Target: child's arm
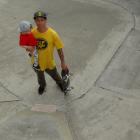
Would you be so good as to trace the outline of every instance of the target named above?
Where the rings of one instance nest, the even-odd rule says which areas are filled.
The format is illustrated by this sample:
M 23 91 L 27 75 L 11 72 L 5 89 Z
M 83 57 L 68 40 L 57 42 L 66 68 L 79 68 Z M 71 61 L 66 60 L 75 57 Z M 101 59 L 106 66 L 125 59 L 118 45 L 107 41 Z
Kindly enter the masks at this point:
M 30 46 L 27 46 L 19 45 L 32 55 L 34 50 L 34 47 Z
M 24 47 L 26 50 L 27 51 L 31 53 L 32 54 L 33 54 L 34 48 L 31 46 L 24 46 Z

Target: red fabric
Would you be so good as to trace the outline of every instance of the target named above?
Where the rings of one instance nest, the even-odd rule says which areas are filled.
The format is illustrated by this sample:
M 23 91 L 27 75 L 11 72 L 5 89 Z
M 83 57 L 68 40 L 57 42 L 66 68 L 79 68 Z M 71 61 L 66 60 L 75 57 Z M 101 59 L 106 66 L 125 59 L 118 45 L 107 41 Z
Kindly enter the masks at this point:
M 19 44 L 21 47 L 24 46 L 31 46 L 35 47 L 37 45 L 37 41 L 34 37 L 32 33 L 29 33 L 25 34 L 20 34 L 20 37 Z

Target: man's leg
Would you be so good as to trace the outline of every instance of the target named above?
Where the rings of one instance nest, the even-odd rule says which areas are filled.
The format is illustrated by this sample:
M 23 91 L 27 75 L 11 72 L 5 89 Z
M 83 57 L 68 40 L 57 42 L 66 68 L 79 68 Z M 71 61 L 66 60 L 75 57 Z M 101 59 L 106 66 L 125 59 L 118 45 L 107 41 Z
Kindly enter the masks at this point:
M 38 82 L 39 86 L 38 92 L 39 94 L 43 94 L 44 90 L 45 90 L 46 84 L 45 78 L 44 71 L 39 71 L 35 70 L 35 71 L 37 75 Z
M 67 87 L 66 86 L 66 85 L 59 74 L 56 68 L 55 66 L 55 68 L 51 70 L 49 69 L 44 70 L 52 77 L 52 78 L 60 88 L 63 92 Z

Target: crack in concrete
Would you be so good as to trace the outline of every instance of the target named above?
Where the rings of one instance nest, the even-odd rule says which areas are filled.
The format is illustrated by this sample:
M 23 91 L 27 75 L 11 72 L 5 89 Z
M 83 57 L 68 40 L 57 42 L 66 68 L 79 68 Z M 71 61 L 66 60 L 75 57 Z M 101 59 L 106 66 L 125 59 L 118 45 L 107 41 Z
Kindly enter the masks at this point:
M 11 91 L 6 87 L 4 86 L 2 82 L 0 82 L 0 86 L 5 89 L 8 93 L 18 98 L 16 99 L 19 101 L 23 100 L 20 98 L 22 97 L 20 97 Z
M 139 98 L 138 98 L 133 95 L 129 95 L 123 92 L 121 92 L 111 89 L 105 87 L 99 86 L 101 87 L 97 87 L 103 90 L 105 90 L 111 92 L 112 95 L 118 97 L 121 101 L 122 97 L 129 99 L 129 98 L 137 100 L 139 100 Z M 116 94 L 113 94 L 114 93 Z
M 12 100 L 0 101 L 0 103 L 5 103 L 8 102 L 6 103 L 13 102 L 21 101 L 17 99 L 18 100 L 14 99 L 16 100 Z

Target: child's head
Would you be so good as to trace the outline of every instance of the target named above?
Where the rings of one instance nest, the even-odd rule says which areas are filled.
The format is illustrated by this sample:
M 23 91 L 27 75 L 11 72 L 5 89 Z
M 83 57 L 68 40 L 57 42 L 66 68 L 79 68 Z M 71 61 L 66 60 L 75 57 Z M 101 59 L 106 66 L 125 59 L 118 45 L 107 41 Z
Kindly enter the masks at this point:
M 28 21 L 21 21 L 19 25 L 19 31 L 22 33 L 30 32 L 32 28 L 32 24 Z

